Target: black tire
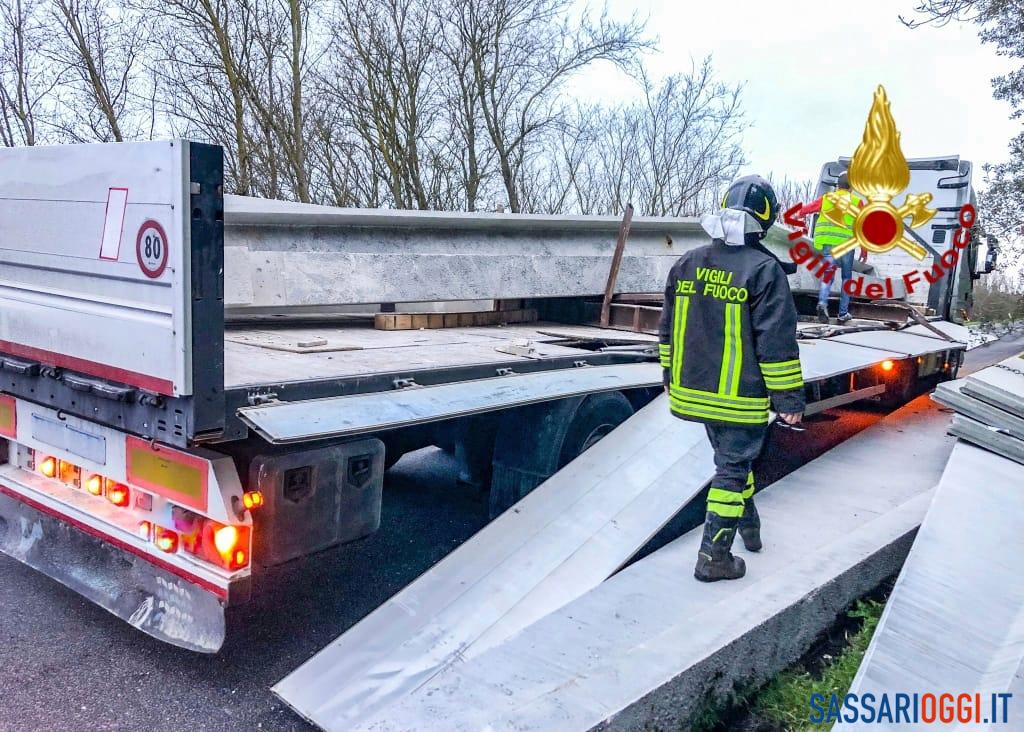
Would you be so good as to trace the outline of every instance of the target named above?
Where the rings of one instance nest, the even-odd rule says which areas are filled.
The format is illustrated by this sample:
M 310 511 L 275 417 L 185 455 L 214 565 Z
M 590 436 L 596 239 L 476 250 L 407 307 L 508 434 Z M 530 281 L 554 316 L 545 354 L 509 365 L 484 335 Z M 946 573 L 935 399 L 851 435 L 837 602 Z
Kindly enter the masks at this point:
M 894 373 L 887 375 L 885 379 L 886 385 L 886 391 L 879 398 L 880 405 L 887 410 L 893 410 L 909 402 L 915 395 L 918 385 L 915 378 L 913 362 L 902 361 L 897 363 Z
M 493 471 L 489 496 L 489 512 L 492 519 L 520 500 L 554 473 L 597 442 L 634 413 L 633 406 L 621 392 L 608 392 L 527 407 L 506 414 L 499 425 L 494 454 Z

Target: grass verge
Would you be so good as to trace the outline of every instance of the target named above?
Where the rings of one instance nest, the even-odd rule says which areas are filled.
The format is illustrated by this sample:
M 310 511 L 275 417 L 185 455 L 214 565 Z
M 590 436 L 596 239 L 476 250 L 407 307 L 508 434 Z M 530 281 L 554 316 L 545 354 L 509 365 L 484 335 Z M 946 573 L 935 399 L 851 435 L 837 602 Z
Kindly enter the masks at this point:
M 752 710 L 757 717 L 774 724 L 789 732 L 820 731 L 822 725 L 814 725 L 808 721 L 810 711 L 809 701 L 812 694 L 819 693 L 827 697 L 832 694 L 843 695 L 848 691 L 879 621 L 885 603 L 868 599 L 859 601 L 847 614 L 851 619 L 860 621 L 860 628 L 849 637 L 848 645 L 835 657 L 825 658 L 818 674 L 813 674 L 802 668 L 793 669 L 782 672 L 764 687 L 751 702 Z

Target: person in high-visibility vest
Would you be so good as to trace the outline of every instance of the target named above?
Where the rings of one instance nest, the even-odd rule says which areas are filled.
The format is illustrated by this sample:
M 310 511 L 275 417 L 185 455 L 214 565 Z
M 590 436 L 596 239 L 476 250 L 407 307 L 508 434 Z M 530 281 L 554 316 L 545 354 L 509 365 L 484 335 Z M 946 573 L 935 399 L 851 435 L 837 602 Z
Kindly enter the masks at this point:
M 672 267 L 667 282 L 659 329 L 659 354 L 671 413 L 680 419 L 703 423 L 714 451 L 715 471 L 707 497 L 705 526 L 694 574 L 697 579 L 706 582 L 743 577 L 745 562 L 730 551 L 737 530 L 748 552 L 761 550 L 760 520 L 753 500 L 755 490 L 752 464 L 760 454 L 767 433 L 770 405 L 788 425 L 799 423 L 806 402 L 796 334 L 797 314 L 787 278 L 779 261 L 759 243 L 777 218 L 779 205 L 771 185 L 759 176 L 745 176 L 731 183 L 718 214 L 702 217 L 701 224 L 712 239 L 707 245 L 688 251 Z
M 815 249 L 821 252 L 826 260 L 839 270 L 841 277 L 839 300 L 838 321 L 844 323 L 852 319 L 849 310 L 851 297 L 842 286 L 853 278 L 854 250 L 852 249 L 837 260 L 831 256 L 831 249 L 852 237 L 854 217 L 848 215 L 844 216 L 843 225 L 836 224 L 824 216 L 823 212 L 831 208 L 832 204 L 824 196 L 800 209 L 799 215 L 804 216 L 814 213 L 819 213 L 813 232 L 813 241 Z M 819 289 L 817 312 L 819 322 L 829 324 L 828 302 L 835 270 L 832 277 L 824 278 Z M 850 190 L 847 173 L 844 171 L 838 176 L 836 190 Z M 852 200 L 858 205 L 863 205 L 863 200 L 856 192 L 850 191 Z M 862 247 L 860 257 L 862 262 L 867 260 L 867 252 Z

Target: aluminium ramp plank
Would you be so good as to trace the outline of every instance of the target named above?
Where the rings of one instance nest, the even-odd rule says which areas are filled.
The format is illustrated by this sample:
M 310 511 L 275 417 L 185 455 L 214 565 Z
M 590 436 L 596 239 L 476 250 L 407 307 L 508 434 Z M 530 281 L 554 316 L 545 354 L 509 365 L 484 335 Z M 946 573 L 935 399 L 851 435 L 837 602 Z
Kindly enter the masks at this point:
M 475 655 L 478 638 L 492 645 L 521 629 L 522 624 L 564 605 L 605 580 L 708 483 L 713 473 L 712 452 L 702 425 L 677 420 L 669 412 L 664 394 L 603 439 L 599 449 L 587 451 L 274 687 L 273 691 L 302 716 L 327 730 L 343 730 L 364 722 L 425 683 L 448 665 Z
M 383 392 L 292 402 L 275 403 L 239 409 L 238 415 L 244 422 L 272 444 L 286 444 L 330 437 L 344 437 L 442 420 L 556 399 L 600 392 L 662 385 L 662 371 L 657 363 L 637 363 L 555 370 Z M 811 382 L 869 367 L 890 358 L 903 358 L 901 353 L 847 344 L 827 339 L 800 341 L 800 354 L 805 382 Z
M 897 570 L 910 543 L 909 534 L 920 523 L 954 441 L 945 434 L 950 416 L 923 396 L 758 493 L 766 549 L 756 556 L 744 552 L 748 571 L 742 580 L 705 585 L 693 579 L 692 571 L 701 532 L 699 528 L 625 569 L 591 591 L 478 657 L 461 660 L 360 729 L 386 732 L 413 730 L 585 730 L 601 725 L 616 729 L 685 729 L 706 693 L 728 694 L 735 684 L 763 681 L 802 654 L 845 606 Z
M 1012 691 L 1024 681 L 1024 583 L 1021 579 L 1020 559 L 1024 554 L 1024 467 L 961 441 L 954 448 L 935 495 L 849 692 L 861 695 L 872 692 L 877 700 L 885 693 L 924 691 L 987 694 Z M 905 729 L 907 725 L 840 723 L 833 730 Z M 979 484 L 979 476 L 984 476 L 984 488 Z
M 902 331 L 876 330 L 869 330 L 832 336 L 830 340 L 857 345 L 899 352 L 908 357 L 915 357 L 946 350 L 962 350 L 966 347 L 964 343 L 953 341 L 946 341 L 940 338 Z
M 662 368 L 654 362 L 562 369 L 374 393 L 241 408 L 238 413 L 241 419 L 271 443 L 282 444 L 331 437 L 349 436 L 385 429 L 391 429 L 591 393 L 662 385 Z
M 849 344 L 828 338 L 799 340 L 800 358 L 805 382 L 811 382 L 842 374 L 856 371 L 879 364 L 888 359 L 902 359 L 905 355 L 894 350 Z

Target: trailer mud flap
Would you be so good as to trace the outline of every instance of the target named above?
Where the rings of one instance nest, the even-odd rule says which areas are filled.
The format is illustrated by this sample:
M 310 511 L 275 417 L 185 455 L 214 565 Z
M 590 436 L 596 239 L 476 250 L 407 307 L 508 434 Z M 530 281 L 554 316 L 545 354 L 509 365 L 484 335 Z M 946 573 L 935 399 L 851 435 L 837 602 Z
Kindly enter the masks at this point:
M 0 492 L 0 551 L 65 585 L 142 631 L 160 640 L 193 651 L 215 654 L 223 644 L 225 636 L 224 606 L 216 595 L 112 544 Z

